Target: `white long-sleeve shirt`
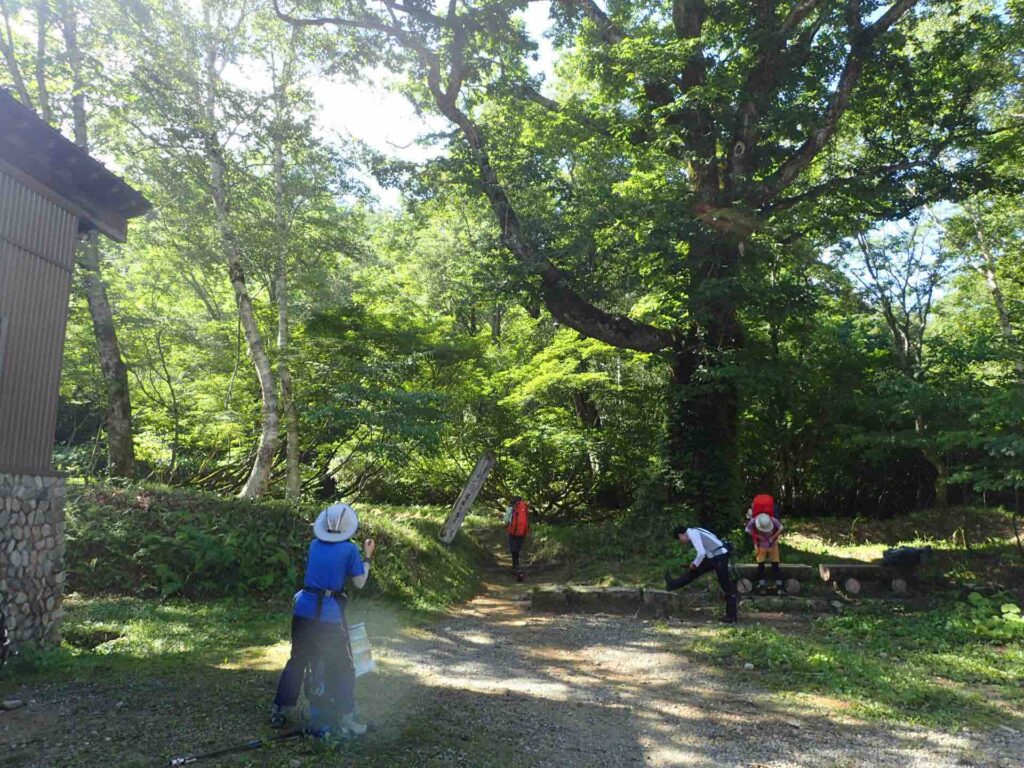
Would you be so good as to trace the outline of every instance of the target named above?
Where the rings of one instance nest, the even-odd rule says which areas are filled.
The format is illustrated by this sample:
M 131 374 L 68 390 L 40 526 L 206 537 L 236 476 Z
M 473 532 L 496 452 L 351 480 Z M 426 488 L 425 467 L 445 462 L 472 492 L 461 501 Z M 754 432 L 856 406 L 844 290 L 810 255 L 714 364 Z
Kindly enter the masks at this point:
M 720 539 L 714 534 L 707 530 L 702 528 L 687 528 L 686 533 L 697 554 L 692 563 L 692 567 L 697 567 L 703 562 L 706 557 L 715 557 L 724 553 L 725 549 L 724 545 Z

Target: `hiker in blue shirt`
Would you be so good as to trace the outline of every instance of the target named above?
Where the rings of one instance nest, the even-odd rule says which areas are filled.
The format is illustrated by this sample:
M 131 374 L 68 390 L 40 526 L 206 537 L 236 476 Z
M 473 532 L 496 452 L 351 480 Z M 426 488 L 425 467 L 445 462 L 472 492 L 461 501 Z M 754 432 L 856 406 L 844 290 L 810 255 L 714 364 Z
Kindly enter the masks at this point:
M 355 671 L 344 610 L 346 600 L 345 585 L 348 578 L 359 589 L 365 585 L 375 547 L 373 539 L 366 539 L 362 556 L 357 545 L 350 540 L 358 528 L 358 518 L 354 509 L 345 504 L 334 504 L 322 511 L 313 525 L 314 538 L 310 545 L 303 589 L 296 597 L 291 630 L 291 654 L 279 682 L 271 714 L 271 726 L 284 726 L 286 710 L 296 704 L 306 668 L 323 663 L 324 698 L 336 708 L 341 729 L 351 735 L 362 735 L 367 727 L 355 721 Z

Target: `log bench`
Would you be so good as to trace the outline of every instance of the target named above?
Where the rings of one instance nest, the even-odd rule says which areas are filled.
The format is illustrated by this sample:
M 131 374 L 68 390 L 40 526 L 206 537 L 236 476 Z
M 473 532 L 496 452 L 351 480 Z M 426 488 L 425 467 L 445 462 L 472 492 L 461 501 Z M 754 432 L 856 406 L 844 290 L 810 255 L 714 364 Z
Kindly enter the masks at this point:
M 893 593 L 904 594 L 908 591 L 907 573 L 875 564 L 856 564 L 838 563 L 819 565 L 819 575 L 822 581 L 842 589 L 849 594 L 856 595 L 861 592 L 864 584 L 869 582 L 879 585 L 888 585 Z
M 786 594 L 797 595 L 801 590 L 801 582 L 812 580 L 814 576 L 814 570 L 812 566 L 800 564 L 780 564 L 781 571 L 784 581 Z M 736 565 L 739 576 L 737 583 L 737 591 L 741 594 L 750 594 L 753 590 L 758 570 L 758 565 L 746 563 Z M 770 580 L 773 576 L 770 562 L 765 569 L 765 577 Z

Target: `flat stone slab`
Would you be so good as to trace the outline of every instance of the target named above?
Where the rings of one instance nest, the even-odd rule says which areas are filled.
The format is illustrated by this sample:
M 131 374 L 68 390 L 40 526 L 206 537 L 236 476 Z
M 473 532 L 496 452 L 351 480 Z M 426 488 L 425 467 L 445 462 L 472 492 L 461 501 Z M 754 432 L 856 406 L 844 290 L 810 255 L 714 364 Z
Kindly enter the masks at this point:
M 678 593 L 660 589 L 646 588 L 642 590 L 642 615 L 654 618 L 665 618 L 679 612 L 682 606 L 679 598 Z
M 605 604 L 604 610 L 613 613 L 619 613 L 636 614 L 643 606 L 643 590 L 638 587 L 608 587 L 604 589 L 603 597 Z
M 566 589 L 560 586 L 546 587 L 535 587 L 532 592 L 531 609 L 536 611 L 559 612 L 567 611 L 569 606 Z
M 589 612 L 628 613 L 636 613 L 642 605 L 642 590 L 638 587 L 608 587 L 577 585 L 572 585 L 566 590 L 570 609 Z
M 535 587 L 532 591 L 531 609 L 535 611 L 605 613 L 642 616 L 648 618 L 665 618 L 676 616 L 693 615 L 694 611 L 709 608 L 709 598 L 695 583 L 691 588 L 674 591 L 634 586 L 607 587 L 586 585 L 552 586 Z M 743 595 L 740 600 L 746 611 L 776 612 L 810 614 L 825 613 L 829 611 L 828 601 L 819 598 L 790 595 Z M 718 609 L 721 599 L 710 600 L 714 607 Z

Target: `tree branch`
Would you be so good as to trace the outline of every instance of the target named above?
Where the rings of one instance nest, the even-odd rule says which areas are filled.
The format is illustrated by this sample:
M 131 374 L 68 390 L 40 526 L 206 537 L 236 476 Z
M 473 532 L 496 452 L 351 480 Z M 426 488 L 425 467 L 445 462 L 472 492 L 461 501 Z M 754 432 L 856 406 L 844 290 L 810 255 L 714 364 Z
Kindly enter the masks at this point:
M 921 0 L 898 0 L 874 23 L 866 28 L 861 25 L 859 0 L 850 0 L 848 11 L 848 33 L 850 50 L 820 126 L 811 134 L 791 157 L 787 160 L 761 185 L 750 202 L 755 206 L 762 205 L 771 200 L 796 180 L 832 138 L 836 131 L 865 65 L 867 56 L 874 41 Z
M 299 18 L 281 11 L 278 0 L 272 0 L 277 17 L 289 23 L 306 26 L 337 26 L 382 32 L 418 55 L 427 72 L 428 87 L 441 113 L 457 126 L 472 151 L 482 189 L 498 222 L 502 242 L 524 267 L 539 277 L 541 294 L 554 319 L 586 335 L 618 347 L 647 352 L 657 352 L 673 346 L 673 335 L 669 331 L 636 321 L 623 315 L 606 312 L 590 303 L 569 286 L 568 276 L 538 251 L 526 233 L 514 208 L 491 163 L 482 132 L 469 116 L 458 107 L 458 98 L 463 82 L 465 28 L 455 18 L 444 22 L 453 30 L 448 73 L 442 84 L 440 56 L 399 26 L 395 17 L 390 25 L 376 19 L 354 19 L 335 17 Z M 606 42 L 616 43 L 624 39 L 601 9 L 591 0 L 574 0 L 596 24 Z M 536 93 L 533 100 L 548 108 L 557 108 L 556 103 Z M 403 11 L 404 7 L 390 0 L 383 0 L 389 11 Z
M 3 16 L 5 29 L 5 35 L 0 35 L 0 51 L 4 56 L 11 79 L 22 103 L 29 108 L 34 108 L 33 102 L 26 86 L 16 55 L 14 38 L 10 20 L 10 15 L 5 0 L 0 0 L 0 10 Z
M 606 43 L 610 45 L 618 44 L 624 40 L 625 36 L 614 24 L 605 12 L 592 0 L 559 0 L 563 5 L 576 6 L 582 10 L 585 16 L 595 24 L 602 39 Z
M 502 242 L 524 267 L 541 278 L 541 294 L 548 309 L 556 320 L 586 335 L 614 346 L 648 352 L 655 352 L 671 347 L 673 335 L 666 330 L 635 321 L 625 316 L 606 312 L 587 301 L 569 286 L 567 276 L 548 259 L 539 253 L 525 232 L 521 222 L 491 162 L 482 132 L 472 120 L 457 104 L 458 93 L 451 90 L 450 83 L 461 82 L 462 72 L 452 71 L 448 77 L 449 88 L 442 87 L 436 56 L 428 70 L 428 86 L 441 112 L 458 127 L 473 153 L 481 185 L 499 225 Z M 453 65 L 462 61 L 461 55 L 452 55 Z
M 826 0 L 801 0 L 792 9 L 780 25 L 778 33 L 783 41 L 787 40 L 801 23 L 817 8 Z

